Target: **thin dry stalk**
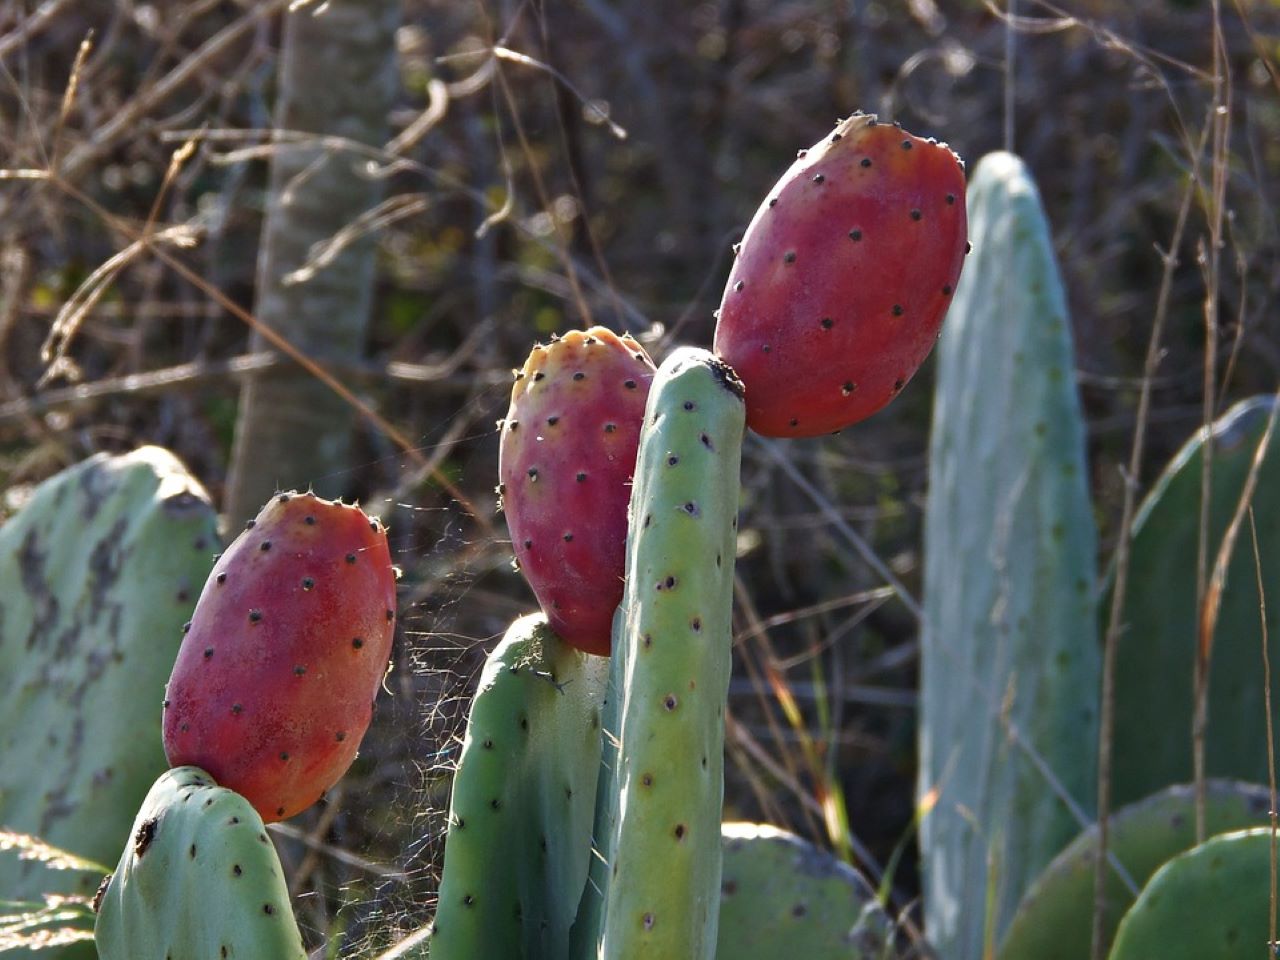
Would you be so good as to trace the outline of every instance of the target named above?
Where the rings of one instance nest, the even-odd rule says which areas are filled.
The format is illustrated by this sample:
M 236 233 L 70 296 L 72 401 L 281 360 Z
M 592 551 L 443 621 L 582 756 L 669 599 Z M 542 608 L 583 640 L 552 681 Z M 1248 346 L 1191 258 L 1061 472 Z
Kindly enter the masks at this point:
M 272 16 L 285 6 L 286 0 L 264 0 L 251 6 L 244 16 L 225 27 L 189 56 L 185 57 L 161 80 L 147 86 L 112 115 L 111 119 L 96 130 L 91 138 L 71 151 L 57 170 L 59 178 L 68 182 L 77 180 L 103 154 L 136 129 L 143 117 L 169 97 L 258 25 L 263 19 Z
M 1208 680 L 1212 633 L 1205 634 L 1208 575 L 1213 448 L 1208 441 L 1215 413 L 1217 356 L 1219 329 L 1218 302 L 1220 291 L 1220 263 L 1229 155 L 1230 115 L 1232 95 L 1219 0 L 1212 0 L 1213 46 L 1213 96 L 1211 101 L 1212 159 L 1211 190 L 1207 213 L 1209 236 L 1209 249 L 1205 257 L 1206 291 L 1204 306 L 1205 342 L 1203 396 L 1203 426 L 1207 439 L 1202 448 L 1202 474 L 1197 561 L 1197 597 L 1201 632 L 1193 679 L 1194 701 L 1192 732 L 1196 837 L 1199 844 L 1206 840 L 1205 813 L 1207 802 L 1207 782 L 1205 766 L 1205 742 L 1208 714 Z
M 1192 154 L 1192 169 L 1187 181 L 1168 251 L 1164 255 L 1163 271 L 1145 360 L 1129 462 L 1124 477 L 1122 511 L 1116 548 L 1112 599 L 1104 641 L 1101 684 L 1099 729 L 1097 818 L 1098 832 L 1098 854 L 1094 864 L 1094 902 L 1090 960 L 1103 960 L 1106 947 L 1104 920 L 1107 903 L 1105 882 L 1107 875 L 1115 696 L 1115 659 L 1120 637 L 1127 586 L 1133 521 L 1151 406 L 1152 387 L 1162 354 L 1163 333 L 1167 318 L 1174 274 L 1178 265 L 1177 251 L 1181 245 L 1199 178 L 1200 150 Z M 1208 131 L 1207 122 L 1202 134 L 1201 151 Z
M 46 172 L 38 179 L 45 179 L 92 211 L 114 230 L 129 238 L 133 245 L 143 244 L 156 258 L 231 314 L 251 328 L 259 332 L 267 342 L 332 390 L 346 402 L 363 418 L 394 443 L 411 461 L 420 466 L 427 463 L 426 457 L 410 439 L 361 399 L 336 376 L 299 351 L 272 329 L 262 324 L 248 311 L 167 250 L 153 242 L 154 238 L 141 238 L 123 221 L 103 208 L 85 193 L 58 175 Z M 433 478 L 481 528 L 485 537 L 496 538 L 496 531 L 488 514 L 479 510 L 467 495 L 438 467 L 432 473 Z
M 1014 25 L 1017 19 L 1017 0 L 1007 0 L 1007 18 L 1004 25 L 1004 92 L 1003 145 L 1005 150 L 1012 153 L 1015 149 L 1016 65 L 1016 30 Z
M 1260 552 L 1253 509 L 1251 504 L 1248 510 L 1256 583 L 1259 594 L 1259 606 L 1267 753 L 1269 796 L 1269 816 L 1271 831 L 1271 842 L 1269 848 L 1269 927 L 1267 957 L 1271 959 L 1278 944 L 1277 939 L 1277 837 L 1280 832 L 1280 814 L 1277 810 L 1277 784 L 1275 762 L 1275 749 L 1271 691 L 1271 671 L 1264 582 Z
M 496 70 L 497 81 L 510 119 L 525 158 L 526 165 L 530 172 L 536 194 L 542 209 L 551 215 L 553 209 L 550 197 L 524 129 L 518 106 L 500 62 Z M 572 292 L 572 298 L 583 326 L 590 327 L 593 323 L 592 313 L 582 290 L 577 270 L 562 231 L 557 224 L 553 231 L 556 252 L 560 260 Z M 498 48 L 495 44 L 494 49 L 495 58 Z

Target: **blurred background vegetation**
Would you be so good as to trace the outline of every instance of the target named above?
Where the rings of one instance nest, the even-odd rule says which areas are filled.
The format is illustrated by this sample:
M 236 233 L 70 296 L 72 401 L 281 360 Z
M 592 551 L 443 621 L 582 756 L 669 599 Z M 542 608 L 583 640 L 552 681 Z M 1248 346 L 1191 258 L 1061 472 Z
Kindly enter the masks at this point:
M 494 508 L 497 435 L 511 376 L 535 339 L 593 322 L 632 332 L 659 358 L 677 342 L 708 346 L 732 244 L 791 157 L 857 108 L 947 141 L 968 160 L 1009 145 L 1026 159 L 1042 190 L 1069 296 L 1104 559 L 1114 541 L 1143 365 L 1168 257 L 1173 258 L 1164 351 L 1155 382 L 1141 488 L 1203 420 L 1206 344 L 1215 344 L 1213 411 L 1280 381 L 1280 329 L 1273 318 L 1280 281 L 1280 4 L 1272 0 L 1021 0 L 1014 6 L 970 0 L 569 0 L 565 2 L 402 0 L 394 33 L 394 89 L 379 137 L 341 128 L 327 141 L 281 127 L 283 0 L 8 0 L 0 5 L 0 471 L 7 513 L 36 481 L 92 453 L 158 442 L 176 452 L 230 511 L 233 450 L 245 379 L 282 366 L 247 322 L 263 299 L 260 259 L 274 162 L 291 141 L 339 162 L 366 198 L 343 230 L 326 231 L 308 252 L 313 284 L 359 244 L 373 260 L 363 350 L 324 351 L 325 329 L 308 350 L 379 422 L 357 415 L 343 459 L 310 483 L 383 514 L 405 575 L 395 670 L 357 767 L 325 804 L 277 833 L 306 930 L 334 944 L 375 944 L 430 913 L 452 754 L 482 655 L 514 616 L 533 608 Z M 887 410 L 839 436 L 790 444 L 785 465 L 751 442 L 745 454 L 727 804 L 729 815 L 772 820 L 834 846 L 874 873 L 893 861 L 889 884 L 900 908 L 914 901 L 915 617 L 830 520 L 837 514 L 913 594 L 919 589 L 921 515 L 932 392 L 929 365 Z M 1209 283 L 1213 171 L 1226 178 L 1221 276 Z M 297 94 L 302 113 L 325 114 L 323 75 Z M 1217 148 L 1204 135 L 1216 89 L 1229 132 Z M 248 452 L 249 468 L 276 484 L 287 467 Z M 291 16 L 324 17 L 326 4 L 300 0 Z M 1206 290 L 1215 289 L 1217 328 L 1206 329 Z M 1185 197 L 1189 216 L 1177 249 L 1169 249 Z

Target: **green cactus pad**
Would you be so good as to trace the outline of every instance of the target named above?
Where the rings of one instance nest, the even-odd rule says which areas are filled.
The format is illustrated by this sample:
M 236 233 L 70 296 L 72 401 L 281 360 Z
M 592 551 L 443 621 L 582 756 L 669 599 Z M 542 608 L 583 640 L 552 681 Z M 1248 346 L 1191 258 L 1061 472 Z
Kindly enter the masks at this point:
M 431 960 L 471 960 L 482 957 L 540 960 L 566 956 L 570 928 L 586 879 L 591 847 L 591 829 L 602 740 L 600 714 L 609 661 L 571 649 L 550 630 L 542 613 L 518 619 L 488 658 L 472 706 L 453 788 L 438 907 L 429 942 Z
M 0 670 L 6 694 L 0 698 L 0 825 L 96 862 L 113 863 L 128 836 L 129 824 L 153 781 L 167 767 L 159 730 L 164 686 L 198 594 L 218 549 L 214 512 L 203 489 L 168 451 L 149 446 L 124 456 L 98 455 L 40 484 L 22 508 L 0 528 Z M 20 861 L 13 852 L 0 854 L 0 897 L 33 902 L 47 892 L 92 898 L 101 876 L 80 872 L 50 873 L 37 861 Z M 91 950 L 76 948 L 39 953 L 41 958 L 91 956 Z
M 723 863 L 717 957 L 744 960 L 876 960 L 889 952 L 894 927 L 865 879 L 856 870 L 794 834 L 770 826 L 751 823 L 727 823 L 722 826 Z
M 939 344 L 926 521 L 920 727 L 920 796 L 930 810 L 920 826 L 926 931 L 942 958 L 981 957 L 988 936 L 998 938 L 1032 880 L 1079 829 L 1079 822 L 1023 748 L 1029 744 L 1054 774 L 1058 786 L 1087 814 L 1094 800 L 1099 657 L 1094 597 L 1096 536 L 1087 483 L 1083 421 L 1074 382 L 1070 324 L 1048 229 L 1035 185 L 1019 158 L 1000 152 L 981 159 L 969 189 L 972 253 Z M 991 922 L 983 905 L 993 895 Z
M 281 866 L 260 817 L 243 797 L 214 783 L 207 773 L 194 767 L 181 767 L 165 772 L 154 785 L 138 813 L 118 866 L 101 896 L 95 938 L 101 960 L 141 960 L 145 958 L 230 958 L 234 960 L 301 960 L 306 956 L 293 916 Z
M 1094 898 L 1094 866 L 1098 833 L 1094 826 L 1077 837 L 1042 873 L 1019 906 L 1000 949 L 999 960 L 1089 960 Z M 1108 849 L 1140 888 L 1165 861 L 1195 845 L 1194 796 L 1191 786 L 1175 786 L 1112 814 L 1108 835 Z M 1266 823 L 1269 800 L 1267 788 L 1220 779 L 1207 784 L 1206 831 L 1210 835 Z M 1120 919 L 1135 899 L 1120 876 L 1112 869 L 1108 875 L 1105 943 L 1109 945 Z
M 612 832 L 610 874 L 600 954 L 606 960 L 651 956 L 699 960 L 714 956 L 721 872 L 724 716 L 730 670 L 732 591 L 741 450 L 745 417 L 741 386 L 730 368 L 705 350 L 682 348 L 672 353 L 658 370 L 649 395 L 631 499 L 621 642 L 614 652 L 621 678 L 616 781 L 618 804 Z
M 1269 935 L 1272 832 L 1269 827 L 1222 834 L 1170 860 L 1154 874 L 1120 924 L 1109 958 L 1113 960 L 1232 960 L 1275 955 L 1268 946 Z
M 611 656 L 607 683 L 601 710 L 601 724 L 604 732 L 595 798 L 596 805 L 592 830 L 592 852 L 587 880 L 571 931 L 569 960 L 596 960 L 603 927 L 612 858 L 614 828 L 619 806 L 618 781 L 619 704 L 624 656 Z M 625 620 L 621 605 L 614 613 L 611 631 L 611 650 L 622 651 Z
M 1153 486 L 1136 515 L 1120 641 L 1117 649 L 1113 787 L 1118 804 L 1193 777 L 1191 740 L 1193 663 L 1197 642 L 1196 578 L 1204 436 L 1203 429 L 1185 444 Z M 1206 775 L 1266 782 L 1267 770 L 1260 608 L 1252 541 L 1247 522 L 1235 545 L 1222 598 L 1211 664 L 1206 752 Z M 1239 402 L 1213 424 L 1209 563 L 1213 560 L 1237 504 L 1274 401 L 1269 395 Z M 1273 441 L 1262 465 L 1253 503 L 1267 602 L 1271 662 L 1280 666 L 1280 602 L 1280 568 L 1270 561 L 1280 549 L 1280 442 Z M 1109 586 L 1100 606 L 1104 617 L 1111 606 Z M 1279 708 L 1272 717 L 1280 725 Z

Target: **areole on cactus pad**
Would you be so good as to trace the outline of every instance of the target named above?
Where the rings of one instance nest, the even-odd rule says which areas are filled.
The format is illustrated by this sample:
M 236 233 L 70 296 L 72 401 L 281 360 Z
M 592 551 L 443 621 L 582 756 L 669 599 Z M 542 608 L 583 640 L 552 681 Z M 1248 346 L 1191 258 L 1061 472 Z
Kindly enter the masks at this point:
M 347 771 L 371 720 L 374 700 L 389 659 L 395 621 L 395 574 L 384 527 L 357 507 L 304 494 L 281 494 L 272 500 L 220 558 L 197 603 L 166 690 L 163 730 L 169 763 L 202 767 L 222 785 L 246 796 L 267 823 L 287 818 L 310 806 Z
M 498 490 L 519 566 L 555 632 L 570 645 L 589 654 L 608 655 L 613 612 L 622 597 L 628 505 L 645 405 L 654 373 L 653 363 L 638 342 L 600 326 L 584 331 L 572 331 L 546 345 L 536 345 L 516 377 L 508 415 L 501 423 Z
M 757 210 L 739 246 L 719 311 L 714 350 L 731 364 L 746 385 L 747 425 L 764 436 L 807 437 L 836 431 L 868 417 L 889 402 L 913 375 L 932 348 L 959 276 L 966 249 L 965 179 L 962 161 L 944 144 L 919 138 L 869 115 L 859 113 L 843 121 L 821 142 L 802 152 Z

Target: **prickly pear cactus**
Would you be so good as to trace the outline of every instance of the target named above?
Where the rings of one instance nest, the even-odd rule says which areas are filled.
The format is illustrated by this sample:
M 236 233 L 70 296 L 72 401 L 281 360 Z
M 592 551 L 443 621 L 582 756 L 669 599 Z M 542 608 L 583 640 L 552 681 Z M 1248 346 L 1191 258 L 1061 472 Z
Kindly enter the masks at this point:
M 856 870 L 795 835 L 767 825 L 748 823 L 725 823 L 722 830 L 724 856 L 717 957 L 738 960 L 877 960 L 891 953 L 893 926 L 866 880 Z
M 21 510 L 0 528 L 0 816 L 0 824 L 99 863 L 113 863 L 128 834 L 129 825 L 153 780 L 167 767 L 158 722 L 165 681 L 197 595 L 218 550 L 214 511 L 205 492 L 171 453 L 153 446 L 122 456 L 96 455 L 41 484 Z M 0 853 L 0 899 L 38 902 L 45 891 L 91 897 L 100 877 L 74 872 L 51 874 L 37 861 L 21 861 L 12 853 Z M 72 956 L 57 951 L 39 956 Z
M 1110 955 L 1110 960 L 1234 960 L 1275 955 L 1269 944 L 1270 884 L 1273 839 L 1270 827 L 1221 834 L 1169 861 L 1157 871 L 1121 922 Z
M 604 735 L 597 781 L 591 839 L 592 851 L 587 879 L 571 930 L 569 960 L 597 960 L 600 940 L 602 933 L 613 858 L 614 829 L 619 807 L 618 752 L 619 712 L 625 660 L 621 655 L 611 658 L 601 709 L 601 722 Z M 624 646 L 625 615 L 621 604 L 614 614 L 611 631 L 613 649 L 621 651 Z
M 1185 782 L 1193 777 L 1191 741 L 1193 664 L 1197 642 L 1196 574 L 1204 435 L 1202 430 L 1186 443 L 1156 482 L 1135 517 L 1122 634 L 1117 651 L 1113 787 L 1117 802 L 1127 802 L 1172 782 Z M 1252 540 L 1247 526 L 1238 538 L 1230 564 L 1218 620 L 1210 677 L 1206 757 L 1207 775 L 1266 782 L 1267 768 L 1260 612 Z M 1211 563 L 1238 501 L 1274 400 L 1262 396 L 1238 403 L 1213 424 L 1209 555 Z M 1280 594 L 1280 569 L 1268 561 L 1280 552 L 1280 442 L 1273 441 L 1261 468 L 1253 505 L 1265 586 L 1272 664 L 1280 662 L 1280 604 L 1270 601 Z M 1104 615 L 1111 605 L 1110 586 L 1100 602 Z M 1272 717 L 1280 725 L 1280 709 Z
M 680 348 L 661 365 L 649 396 L 632 494 L 622 615 L 618 712 L 617 804 L 610 847 L 612 857 L 600 954 L 606 960 L 645 957 L 711 958 L 715 954 L 721 863 L 724 715 L 730 670 L 732 588 L 744 413 L 741 385 L 727 365 L 704 350 Z
M 374 699 L 385 674 L 394 632 L 397 583 L 384 527 L 357 507 L 307 494 L 281 493 L 268 503 L 219 560 L 202 591 L 166 689 L 163 722 L 164 744 L 171 765 L 197 765 L 250 801 L 267 822 L 289 818 L 314 803 L 349 769 L 372 717 Z
M 627 525 L 627 506 L 645 405 L 654 373 L 652 361 L 635 339 L 595 326 L 535 346 L 523 368 L 517 371 L 508 415 L 501 423 L 498 489 L 519 566 L 557 634 L 573 647 L 598 655 L 609 654 L 611 617 L 622 595 Z
M 946 145 L 914 136 L 871 115 L 858 114 L 838 123 L 834 131 L 800 155 L 759 207 L 745 233 L 724 292 L 715 333 L 715 351 L 734 367 L 746 386 L 747 424 L 759 434 L 782 437 L 810 437 L 834 431 L 870 416 L 898 394 L 932 348 L 961 270 L 967 241 L 963 164 Z
M 1096 709 L 1099 663 L 1094 605 L 1095 531 L 1087 485 L 1082 417 L 1073 379 L 1072 343 L 1063 293 L 1036 187 L 1019 159 L 1000 152 L 984 158 L 977 167 L 969 197 L 974 249 L 939 347 L 925 535 L 925 609 L 921 668 L 920 795 L 931 810 L 921 825 L 926 932 L 944 960 L 969 960 L 983 955 L 984 938 L 1002 933 L 1026 888 L 1079 827 L 1006 727 L 1037 751 L 1072 798 L 1087 811 L 1095 795 Z M 989 883 L 994 884 L 994 930 L 988 930 L 983 905 Z
M 256 810 L 238 794 L 216 785 L 209 775 L 195 767 L 179 767 L 161 775 L 139 811 L 117 867 L 101 894 L 95 938 L 101 960 L 139 960 L 143 958 L 233 958 L 239 960 L 301 960 L 306 956 L 293 915 L 280 863 Z
M 1098 831 L 1094 826 L 1080 835 L 1050 863 L 1021 902 L 998 952 L 999 960 L 1089 960 L 1094 902 L 1094 868 Z M 1113 813 L 1109 828 L 1108 849 L 1140 889 L 1168 859 L 1195 846 L 1194 790 L 1180 784 Z M 1207 785 L 1206 832 L 1210 835 L 1261 825 L 1268 819 L 1269 795 L 1267 788 L 1234 781 L 1214 780 Z M 1108 871 L 1105 945 L 1109 945 L 1120 920 L 1135 899 L 1120 876 L 1114 870 Z
M 591 828 L 601 747 L 600 709 L 609 661 L 568 648 L 549 628 L 540 613 L 517 620 L 488 659 L 471 710 L 453 789 L 438 907 L 429 942 L 431 960 L 471 960 L 482 957 L 540 960 L 567 956 L 569 928 L 585 883 L 591 851 Z

